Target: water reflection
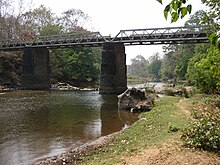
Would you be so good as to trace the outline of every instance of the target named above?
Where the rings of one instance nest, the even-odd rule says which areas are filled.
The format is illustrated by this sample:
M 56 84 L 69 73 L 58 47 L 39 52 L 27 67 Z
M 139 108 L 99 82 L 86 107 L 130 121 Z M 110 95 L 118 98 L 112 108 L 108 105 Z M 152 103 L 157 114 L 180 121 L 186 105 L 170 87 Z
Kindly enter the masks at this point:
M 103 136 L 111 133 L 113 132 L 111 131 L 116 132 L 134 123 L 137 119 L 137 115 L 135 114 L 133 114 L 127 111 L 124 111 L 118 110 L 117 100 L 118 102 L 118 100 L 116 95 L 106 96 L 108 95 L 102 95 L 102 103 L 100 113 L 102 125 L 101 123 L 101 132 Z M 112 113 L 109 113 L 110 112 Z
M 56 92 L 34 91 L 14 91 L 0 96 L 0 160 L 1 164 L 8 164 L 13 165 L 26 164 L 41 158 L 62 153 L 68 150 L 70 146 L 78 146 L 89 140 L 121 130 L 125 125 L 133 123 L 137 118 L 131 115 L 130 113 L 118 111 L 117 106 L 117 96 L 111 96 L 99 95 L 97 91 L 83 92 Z

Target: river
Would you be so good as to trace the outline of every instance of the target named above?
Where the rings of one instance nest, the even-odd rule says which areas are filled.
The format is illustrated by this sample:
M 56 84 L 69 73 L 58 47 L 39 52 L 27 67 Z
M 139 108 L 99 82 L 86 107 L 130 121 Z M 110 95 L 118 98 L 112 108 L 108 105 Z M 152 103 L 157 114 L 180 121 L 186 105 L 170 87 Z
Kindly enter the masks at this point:
M 120 130 L 132 124 L 137 120 L 137 116 L 128 112 L 122 111 L 118 111 L 117 104 L 117 96 L 113 95 L 101 95 L 96 91 L 11 91 L 13 92 L 1 93 L 0 96 L 0 164 L 5 165 L 18 165 L 29 164 L 45 157 L 48 157 L 60 154 L 65 152 L 72 148 L 76 147 L 96 138 L 107 135 Z

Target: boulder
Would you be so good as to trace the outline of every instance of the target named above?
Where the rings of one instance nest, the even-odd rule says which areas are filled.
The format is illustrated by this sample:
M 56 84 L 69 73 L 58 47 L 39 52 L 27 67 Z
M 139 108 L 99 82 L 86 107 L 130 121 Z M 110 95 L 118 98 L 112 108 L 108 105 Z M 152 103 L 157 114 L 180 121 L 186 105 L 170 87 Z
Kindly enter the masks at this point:
M 130 111 L 133 113 L 137 113 L 145 111 L 150 111 L 152 109 L 153 105 L 152 101 L 149 100 L 149 99 L 145 99 L 141 101 L 136 105 L 134 107 L 133 109 L 132 107 Z
M 151 109 L 153 105 L 153 99 L 148 96 L 145 95 L 145 91 L 139 90 L 135 88 L 130 88 L 132 89 L 127 89 L 125 92 L 118 96 L 118 108 L 121 110 L 128 110 L 134 113 L 134 112 L 138 112 L 147 111 L 151 110 Z

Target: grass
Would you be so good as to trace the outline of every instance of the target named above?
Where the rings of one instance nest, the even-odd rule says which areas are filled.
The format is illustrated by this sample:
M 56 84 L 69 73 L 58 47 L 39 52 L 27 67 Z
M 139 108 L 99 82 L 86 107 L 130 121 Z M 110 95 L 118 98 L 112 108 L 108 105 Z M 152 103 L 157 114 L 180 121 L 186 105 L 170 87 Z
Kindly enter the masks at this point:
M 178 130 L 183 130 L 189 122 L 186 117 L 177 105 L 181 97 L 169 97 L 167 96 L 157 101 L 155 107 L 149 112 L 142 113 L 140 116 L 140 120 L 131 127 L 123 132 L 118 136 L 110 143 L 105 146 L 95 150 L 85 155 L 80 163 L 83 164 L 90 164 L 97 165 L 104 164 L 108 165 L 120 163 L 123 156 L 128 156 L 137 155 L 140 150 L 148 147 L 154 145 L 158 145 L 164 141 L 172 136 L 176 136 L 179 135 Z

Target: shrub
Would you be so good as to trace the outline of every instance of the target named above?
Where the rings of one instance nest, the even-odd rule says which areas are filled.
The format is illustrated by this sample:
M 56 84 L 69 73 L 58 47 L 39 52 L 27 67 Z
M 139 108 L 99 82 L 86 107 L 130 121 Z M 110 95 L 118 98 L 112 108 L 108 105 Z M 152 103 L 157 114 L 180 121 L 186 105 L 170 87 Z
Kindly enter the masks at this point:
M 197 116 L 199 118 L 194 121 L 192 123 L 183 133 L 181 138 L 186 146 L 189 147 L 201 149 L 209 151 L 218 152 L 220 152 L 220 127 L 219 116 L 220 112 L 218 112 L 218 115 L 214 116 L 214 115 L 209 113 L 199 114 L 199 116 L 197 112 Z

